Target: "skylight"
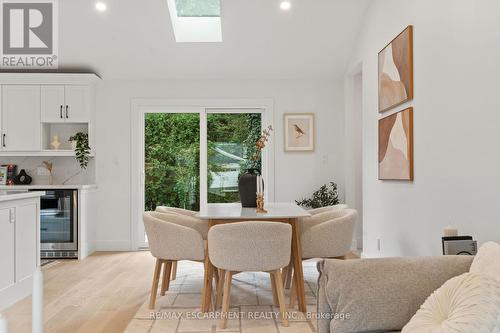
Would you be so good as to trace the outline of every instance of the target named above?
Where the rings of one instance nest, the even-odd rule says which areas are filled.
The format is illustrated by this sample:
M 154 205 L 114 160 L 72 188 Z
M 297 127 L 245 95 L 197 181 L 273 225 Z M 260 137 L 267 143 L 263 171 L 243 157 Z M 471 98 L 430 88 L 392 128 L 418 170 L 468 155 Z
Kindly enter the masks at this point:
M 220 0 L 167 0 L 170 15 L 176 42 L 222 42 L 221 20 L 220 7 Z
M 220 17 L 220 0 L 175 0 L 175 3 L 178 17 Z

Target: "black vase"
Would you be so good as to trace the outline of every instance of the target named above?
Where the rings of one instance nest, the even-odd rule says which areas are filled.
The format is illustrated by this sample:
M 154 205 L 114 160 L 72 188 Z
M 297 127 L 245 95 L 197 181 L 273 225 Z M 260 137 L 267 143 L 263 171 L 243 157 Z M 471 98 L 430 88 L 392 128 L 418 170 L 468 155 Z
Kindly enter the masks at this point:
M 19 174 L 15 177 L 14 177 L 13 181 L 15 185 L 27 185 L 31 184 L 32 180 L 32 177 L 31 177 L 26 173 L 24 169 L 22 169 Z
M 257 176 L 261 174 L 258 169 L 248 169 L 247 172 L 240 177 L 238 182 L 239 194 L 242 207 L 256 208 L 256 198 L 257 186 L 256 182 Z

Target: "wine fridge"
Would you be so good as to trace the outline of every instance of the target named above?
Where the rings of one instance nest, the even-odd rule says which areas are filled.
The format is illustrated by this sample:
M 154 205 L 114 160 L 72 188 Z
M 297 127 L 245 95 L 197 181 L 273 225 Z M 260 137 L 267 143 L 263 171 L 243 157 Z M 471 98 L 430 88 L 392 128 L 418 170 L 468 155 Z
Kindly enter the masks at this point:
M 38 191 L 45 191 L 45 195 L 41 196 L 40 211 L 40 224 L 41 258 L 45 259 L 54 258 L 78 258 L 78 191 L 71 189 L 41 189 Z

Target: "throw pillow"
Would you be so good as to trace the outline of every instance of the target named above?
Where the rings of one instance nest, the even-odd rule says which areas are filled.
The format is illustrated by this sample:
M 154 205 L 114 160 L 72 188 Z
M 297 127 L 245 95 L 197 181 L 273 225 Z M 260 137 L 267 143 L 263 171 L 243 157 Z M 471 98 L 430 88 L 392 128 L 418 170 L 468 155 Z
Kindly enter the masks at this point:
M 484 274 L 496 279 L 500 279 L 500 245 L 494 242 L 487 242 L 482 245 L 474 259 L 469 272 Z
M 402 331 L 404 333 L 487 333 L 500 332 L 500 282 L 485 275 L 468 272 L 450 279 L 434 292 L 428 298 Z

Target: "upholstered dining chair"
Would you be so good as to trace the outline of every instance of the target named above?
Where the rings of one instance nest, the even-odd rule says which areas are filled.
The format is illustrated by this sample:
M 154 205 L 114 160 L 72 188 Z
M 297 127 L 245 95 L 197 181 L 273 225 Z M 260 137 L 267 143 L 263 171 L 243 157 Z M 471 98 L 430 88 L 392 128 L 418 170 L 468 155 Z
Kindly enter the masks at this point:
M 341 216 L 344 214 L 343 210 L 347 209 L 348 206 L 344 204 L 337 204 L 339 205 L 328 206 L 310 210 L 311 216 L 303 218 L 299 220 L 299 229 L 302 236 L 305 232 L 314 226 Z M 292 273 L 292 266 L 288 265 L 283 271 L 283 282 L 286 289 L 289 289 L 291 285 Z M 339 234 L 338 237 L 342 237 Z M 304 252 L 304 249 L 301 250 Z
M 333 205 L 317 208 L 308 210 L 309 213 L 314 216 L 314 215 L 322 213 L 333 210 L 338 210 L 345 209 L 349 208 L 347 204 L 335 204 L 337 205 Z
M 182 215 L 193 217 L 195 217 L 198 212 L 180 208 L 175 207 L 163 206 L 157 206 L 155 210 L 155 211 L 165 213 L 176 213 Z
M 183 225 L 191 227 L 197 230 L 201 233 L 204 240 L 208 239 L 207 238 L 208 230 L 208 225 L 206 221 L 203 221 L 195 217 L 198 212 L 180 208 L 165 206 L 157 206 L 155 210 L 157 212 L 168 214 L 176 214 L 182 217 Z M 175 280 L 177 275 L 177 261 L 173 261 L 172 265 L 171 280 Z
M 290 262 L 292 230 L 290 225 L 284 223 L 263 221 L 255 222 L 251 221 L 217 225 L 212 227 L 208 234 L 208 240 L 209 258 L 211 262 L 220 272 L 219 282 L 217 287 L 216 308 L 222 303 L 222 314 L 220 324 L 221 329 L 225 329 L 227 325 L 227 319 L 229 307 L 232 276 L 240 272 L 250 272 L 261 271 L 270 273 L 274 299 L 278 303 L 281 313 L 283 326 L 288 326 L 287 311 L 281 273 L 281 269 Z
M 163 266 L 163 277 L 161 285 L 161 295 L 163 296 L 169 287 L 171 270 L 173 262 L 180 260 L 204 261 L 206 252 L 205 247 L 205 242 L 200 231 L 186 224 L 185 221 L 175 214 L 167 214 L 156 212 L 145 212 L 143 215 L 143 220 L 152 256 L 156 258 L 156 263 L 153 278 L 149 306 L 150 309 L 154 309 L 155 305 L 160 276 Z
M 328 258 L 345 259 L 347 254 L 351 251 L 351 247 L 354 234 L 354 230 L 358 215 L 357 211 L 353 209 L 342 209 L 338 210 L 324 212 L 311 217 L 304 221 L 301 230 L 301 238 L 302 260 L 317 258 Z M 292 290 L 290 298 L 290 307 L 294 306 L 296 291 L 292 284 Z M 290 277 L 290 281 L 294 280 Z

